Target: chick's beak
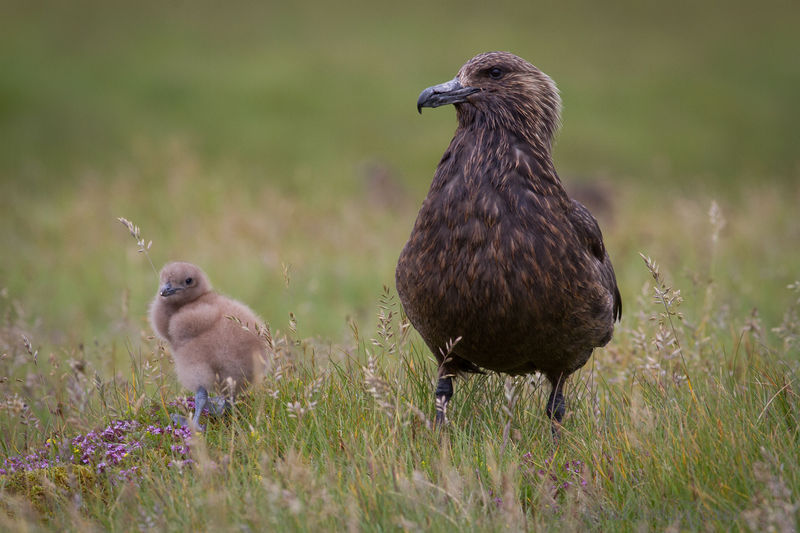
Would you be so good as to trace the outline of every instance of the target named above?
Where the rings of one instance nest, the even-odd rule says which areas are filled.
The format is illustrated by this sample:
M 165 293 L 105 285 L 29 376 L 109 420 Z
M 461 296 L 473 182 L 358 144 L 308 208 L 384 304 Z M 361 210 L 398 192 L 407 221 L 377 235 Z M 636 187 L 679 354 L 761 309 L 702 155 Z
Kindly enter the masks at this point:
M 459 82 L 458 77 L 448 82 L 426 88 L 420 95 L 417 102 L 417 109 L 420 114 L 423 107 L 428 107 L 435 108 L 444 105 L 462 103 L 467 101 L 469 96 L 482 90 L 476 87 L 464 86 Z
M 166 282 L 160 289 L 160 293 L 159 294 L 163 297 L 167 297 L 173 295 L 181 289 L 178 287 L 173 287 L 170 282 Z

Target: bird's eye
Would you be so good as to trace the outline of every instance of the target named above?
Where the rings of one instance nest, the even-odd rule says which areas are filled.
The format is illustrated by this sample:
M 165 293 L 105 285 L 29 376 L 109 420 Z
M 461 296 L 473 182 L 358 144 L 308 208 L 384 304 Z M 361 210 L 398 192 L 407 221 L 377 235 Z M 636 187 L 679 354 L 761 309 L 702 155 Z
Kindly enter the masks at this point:
M 498 67 L 492 67 L 488 72 L 489 77 L 496 80 L 501 78 L 502 77 L 504 73 L 502 69 Z
M 185 285 L 189 286 L 193 282 L 193 278 L 189 277 L 185 279 Z

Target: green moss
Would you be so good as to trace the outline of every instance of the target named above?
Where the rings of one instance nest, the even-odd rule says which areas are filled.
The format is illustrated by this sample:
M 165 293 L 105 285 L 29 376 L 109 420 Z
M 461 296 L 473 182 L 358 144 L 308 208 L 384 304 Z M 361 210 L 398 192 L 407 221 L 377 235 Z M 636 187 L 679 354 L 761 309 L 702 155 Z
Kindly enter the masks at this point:
M 56 499 L 78 492 L 85 494 L 96 492 L 98 479 L 92 468 L 84 465 L 60 465 L 34 470 L 22 471 L 0 476 L 0 491 L 25 498 L 40 513 L 46 517 L 52 516 L 55 508 L 54 504 Z

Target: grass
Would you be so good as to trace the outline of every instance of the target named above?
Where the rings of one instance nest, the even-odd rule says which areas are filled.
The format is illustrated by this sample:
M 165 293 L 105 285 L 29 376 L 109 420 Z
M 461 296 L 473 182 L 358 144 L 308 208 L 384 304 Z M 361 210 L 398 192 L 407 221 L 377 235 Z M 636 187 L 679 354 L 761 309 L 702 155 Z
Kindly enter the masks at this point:
M 210 422 L 206 435 L 164 436 L 169 413 L 181 411 L 167 353 L 153 339 L 142 339 L 125 372 L 106 382 L 87 361 L 42 361 L 33 351 L 5 362 L 4 372 L 13 380 L 27 374 L 27 385 L 19 387 L 31 404 L 5 402 L 2 420 L 6 455 L 42 450 L 29 471 L 10 468 L 0 483 L 8 496 L 6 528 L 30 523 L 55 529 L 151 527 L 177 529 L 204 527 L 251 528 L 445 529 L 456 526 L 471 529 L 661 529 L 738 528 L 790 530 L 796 526 L 798 474 L 797 313 L 800 297 L 795 286 L 788 327 L 776 333 L 783 342 L 770 348 L 764 325 L 755 317 L 704 316 L 705 329 L 691 326 L 680 310 L 681 299 L 649 260 L 655 279 L 648 295 L 659 300 L 639 306 L 640 316 L 630 318 L 616 341 L 570 382 L 569 412 L 558 444 L 549 439 L 549 423 L 543 414 L 547 388 L 540 380 L 487 375 L 460 383 L 450 411 L 451 425 L 444 433 L 430 427 L 435 366 L 405 321 L 390 290 L 380 298 L 377 329 L 369 339 L 356 332 L 349 345 L 333 347 L 287 335 L 273 337 L 272 370 L 264 384 L 251 391 L 228 418 Z M 95 451 L 85 454 L 87 436 L 104 433 Z
M 137 3 L 136 7 L 90 2 L 37 6 L 9 3 L 0 22 L 0 435 L 0 530 L 260 529 L 441 530 L 797 530 L 799 515 L 798 406 L 800 226 L 795 125 L 798 119 L 797 7 L 781 4 L 710 6 L 571 5 L 350 3 L 331 10 L 313 1 L 300 6 Z M 625 313 L 612 342 L 570 381 L 563 437 L 554 444 L 543 412 L 548 390 L 537 377 L 509 379 L 494 374 L 457 382 L 447 432 L 432 430 L 434 361 L 405 319 L 392 289 L 394 265 L 455 122 L 448 109 L 417 115 L 413 106 L 421 88 L 446 80 L 474 52 L 507 48 L 533 61 L 558 82 L 566 107 L 554 154 L 564 182 L 597 213 L 620 281 Z M 134 221 L 155 268 L 179 258 L 200 264 L 220 291 L 246 302 L 270 324 L 275 350 L 267 380 L 239 401 L 230 417 L 211 422 L 205 435 L 177 435 L 166 427 L 170 413 L 186 411 L 167 350 L 155 341 L 144 316 L 158 281 L 118 216 Z

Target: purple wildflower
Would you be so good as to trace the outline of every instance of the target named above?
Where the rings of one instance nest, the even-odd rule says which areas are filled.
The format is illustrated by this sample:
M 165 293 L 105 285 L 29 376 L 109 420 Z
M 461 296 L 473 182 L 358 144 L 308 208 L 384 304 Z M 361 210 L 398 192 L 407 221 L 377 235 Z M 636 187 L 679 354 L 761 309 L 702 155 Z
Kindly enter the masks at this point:
M 93 466 L 96 472 L 108 474 L 112 483 L 124 480 L 132 480 L 140 475 L 139 468 L 135 465 L 125 470 L 124 465 L 131 460 L 130 456 L 144 447 L 142 439 L 150 436 L 149 442 L 168 444 L 171 450 L 181 457 L 180 465 L 189 464 L 191 460 L 187 458 L 190 450 L 191 430 L 182 427 L 150 425 L 143 427 L 136 420 L 119 420 L 111 423 L 103 429 L 77 435 L 71 439 L 62 442 L 62 446 L 58 445 L 58 438 L 48 439 L 40 449 L 30 451 L 26 454 L 6 457 L 0 463 L 0 475 L 7 475 L 22 471 L 36 470 L 69 463 Z M 114 467 L 123 467 L 114 475 Z M 68 446 L 68 453 L 64 453 L 63 447 Z
M 573 487 L 588 487 L 588 482 L 584 475 L 585 465 L 583 461 L 577 460 L 567 461 L 563 463 L 557 464 L 550 458 L 544 459 L 542 467 L 538 467 L 535 461 L 530 453 L 525 453 L 522 458 L 523 462 L 528 465 L 528 474 L 539 478 L 549 480 L 552 491 L 556 493 L 562 492 L 570 489 Z

